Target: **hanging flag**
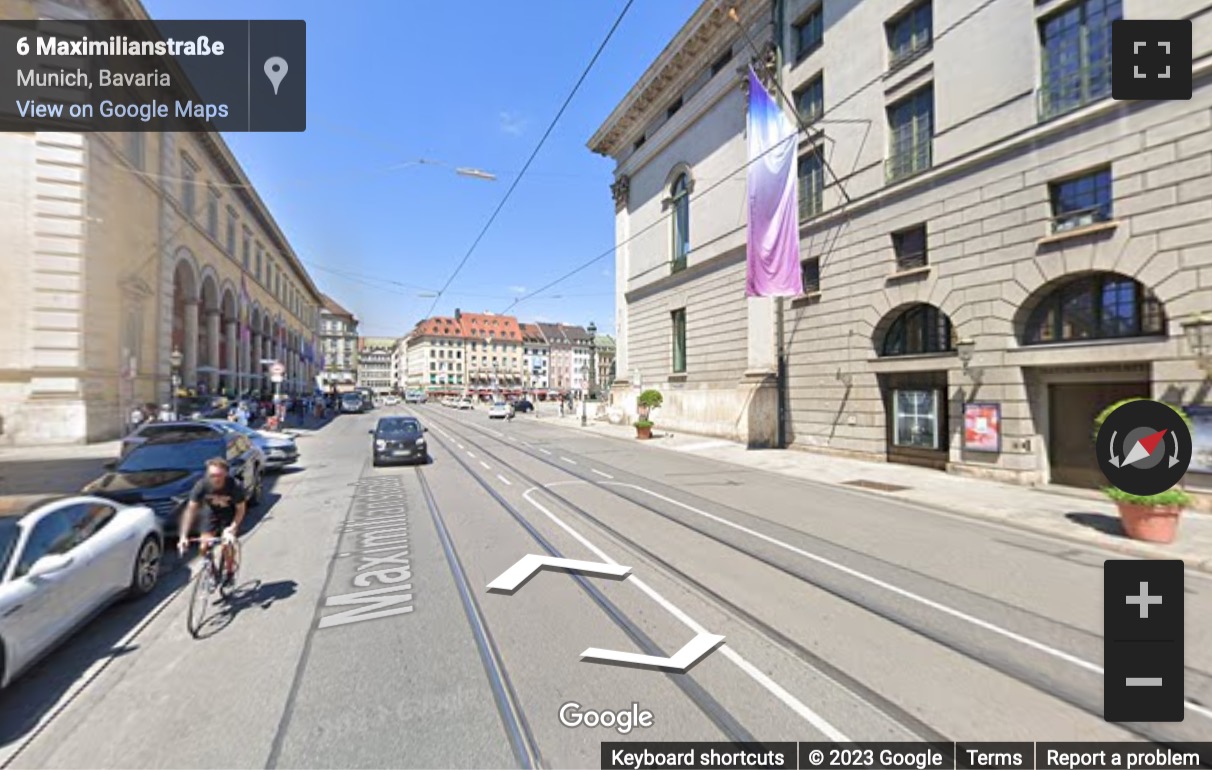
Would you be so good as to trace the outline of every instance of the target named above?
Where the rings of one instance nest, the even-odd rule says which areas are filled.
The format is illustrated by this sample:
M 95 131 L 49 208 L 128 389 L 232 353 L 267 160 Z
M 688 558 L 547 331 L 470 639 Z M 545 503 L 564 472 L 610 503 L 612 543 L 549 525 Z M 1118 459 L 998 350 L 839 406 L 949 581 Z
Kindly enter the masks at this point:
M 746 294 L 751 297 L 766 296 L 796 296 L 802 293 L 798 217 L 798 194 L 796 182 L 797 132 L 776 101 L 771 97 L 751 67 L 749 73 L 748 144 L 748 229 Z

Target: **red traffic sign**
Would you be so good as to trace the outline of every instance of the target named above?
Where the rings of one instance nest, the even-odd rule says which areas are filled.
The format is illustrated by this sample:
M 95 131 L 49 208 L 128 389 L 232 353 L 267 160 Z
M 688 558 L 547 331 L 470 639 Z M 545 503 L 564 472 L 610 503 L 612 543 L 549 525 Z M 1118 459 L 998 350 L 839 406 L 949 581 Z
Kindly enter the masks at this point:
M 286 372 L 286 368 L 281 362 L 275 362 L 269 366 L 269 370 L 272 376 L 279 377 L 283 376 Z

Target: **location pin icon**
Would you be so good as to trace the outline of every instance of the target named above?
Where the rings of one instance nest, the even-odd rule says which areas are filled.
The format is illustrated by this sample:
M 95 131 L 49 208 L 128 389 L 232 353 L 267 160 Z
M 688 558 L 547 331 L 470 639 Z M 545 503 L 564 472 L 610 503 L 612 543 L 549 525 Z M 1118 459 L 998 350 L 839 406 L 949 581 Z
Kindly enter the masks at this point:
M 287 63 L 283 58 L 275 56 L 267 59 L 264 65 L 264 70 L 274 89 L 275 94 L 277 96 L 280 84 L 288 72 L 288 67 Z

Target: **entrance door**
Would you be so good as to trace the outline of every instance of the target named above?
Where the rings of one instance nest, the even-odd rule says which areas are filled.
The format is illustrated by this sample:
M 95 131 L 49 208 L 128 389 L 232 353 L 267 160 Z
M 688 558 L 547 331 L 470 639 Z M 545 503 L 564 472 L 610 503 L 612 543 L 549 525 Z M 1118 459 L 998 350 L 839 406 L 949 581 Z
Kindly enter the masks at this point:
M 1107 483 L 1099 467 L 1093 437 L 1093 423 L 1096 416 L 1106 407 L 1122 399 L 1151 396 L 1149 382 L 1126 383 L 1052 384 L 1048 387 L 1049 401 L 1049 457 L 1052 483 L 1088 488 L 1097 488 Z

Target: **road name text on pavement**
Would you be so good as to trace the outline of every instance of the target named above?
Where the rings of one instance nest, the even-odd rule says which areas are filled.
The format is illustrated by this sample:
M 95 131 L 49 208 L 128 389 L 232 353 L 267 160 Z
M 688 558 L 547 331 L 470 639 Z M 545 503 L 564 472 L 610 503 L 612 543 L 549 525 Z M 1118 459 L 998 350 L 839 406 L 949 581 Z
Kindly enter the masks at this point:
M 359 481 L 355 493 L 354 508 L 345 525 L 343 538 L 353 537 L 355 547 L 340 549 L 341 556 L 359 559 L 352 582 L 355 591 L 326 597 L 325 606 L 330 608 L 350 607 L 321 617 L 318 622 L 318 629 L 411 613 L 413 609 L 411 570 L 409 527 L 405 493 L 400 477 L 383 477 Z

